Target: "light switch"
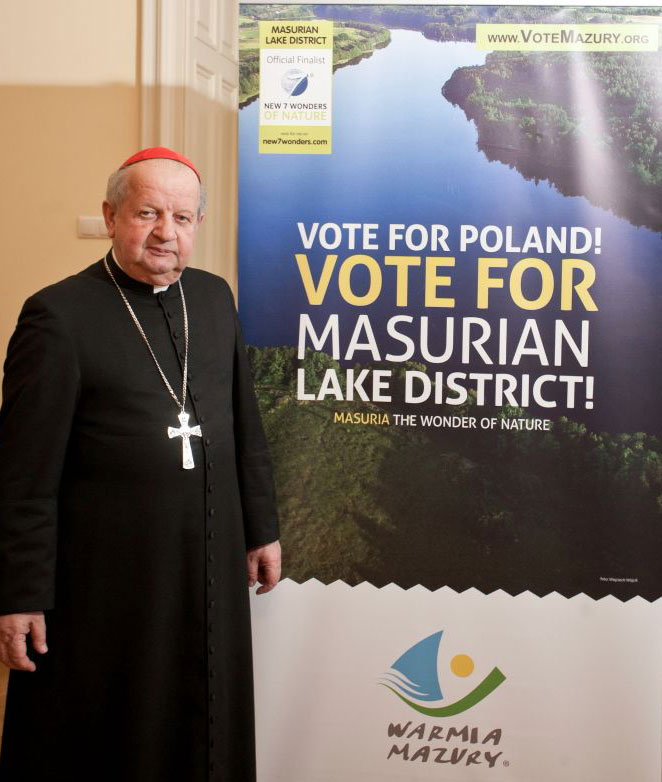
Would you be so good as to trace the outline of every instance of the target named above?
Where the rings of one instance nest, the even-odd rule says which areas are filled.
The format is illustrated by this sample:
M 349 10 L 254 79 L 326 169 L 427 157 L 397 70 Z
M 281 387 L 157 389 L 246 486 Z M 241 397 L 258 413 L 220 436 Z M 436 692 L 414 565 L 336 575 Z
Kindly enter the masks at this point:
M 78 238 L 91 238 L 95 239 L 102 238 L 108 238 L 105 222 L 103 217 L 98 217 L 78 216 Z

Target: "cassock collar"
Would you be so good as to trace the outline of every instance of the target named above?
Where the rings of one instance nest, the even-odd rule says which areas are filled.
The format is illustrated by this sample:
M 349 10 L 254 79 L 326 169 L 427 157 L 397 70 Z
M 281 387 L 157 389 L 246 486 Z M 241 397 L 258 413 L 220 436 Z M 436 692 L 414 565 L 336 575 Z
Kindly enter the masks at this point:
M 106 259 L 120 287 L 134 291 L 147 296 L 154 297 L 154 286 L 150 284 L 139 281 L 127 275 L 115 260 L 113 256 L 112 247 L 107 254 Z M 177 297 L 179 286 L 175 284 L 170 284 L 167 289 L 160 294 L 165 297 Z

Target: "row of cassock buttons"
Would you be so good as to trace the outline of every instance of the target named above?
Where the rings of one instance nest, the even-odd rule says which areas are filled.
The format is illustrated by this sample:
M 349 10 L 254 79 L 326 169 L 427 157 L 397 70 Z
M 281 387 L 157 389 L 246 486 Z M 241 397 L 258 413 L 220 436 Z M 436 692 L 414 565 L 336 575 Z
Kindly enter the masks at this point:
M 210 754 L 214 747 L 214 740 L 213 729 L 214 721 L 213 704 L 216 698 L 211 685 L 215 675 L 215 670 L 211 659 L 215 652 L 215 648 L 213 644 L 213 624 L 210 620 L 208 624 L 208 653 L 209 657 L 208 664 L 208 674 L 210 682 L 209 691 L 209 699 L 210 703 L 209 714 L 210 729 L 209 734 L 209 744 Z M 214 576 L 209 572 L 214 561 L 213 554 L 208 551 L 208 565 L 207 569 L 208 577 L 208 606 L 211 611 L 215 606 L 215 601 L 211 595 L 215 580 Z M 215 536 L 215 530 L 208 529 L 207 538 L 211 542 Z M 207 490 L 209 494 L 213 494 L 215 487 L 214 483 L 209 481 Z M 207 512 L 210 519 L 215 516 L 215 507 L 210 507 Z M 210 460 L 207 464 L 207 469 L 211 472 L 214 468 L 214 462 Z M 175 340 L 179 339 L 180 334 L 176 330 L 171 333 Z M 209 768 L 211 774 L 214 770 L 214 763 L 210 759 Z M 198 393 L 193 393 L 193 401 L 199 401 L 200 397 Z M 199 424 L 204 424 L 205 419 L 202 414 L 198 418 Z M 185 353 L 182 349 L 179 354 L 181 359 L 185 359 Z M 209 446 L 211 442 L 210 438 L 205 438 L 205 445 Z M 172 318 L 171 312 L 167 310 L 167 317 Z M 187 381 L 191 381 L 190 373 L 187 377 Z
M 209 620 L 208 627 L 208 674 L 210 682 L 209 689 L 210 710 L 209 717 L 210 726 L 209 737 L 209 742 L 210 756 L 214 746 L 214 741 L 213 728 L 214 722 L 213 705 L 216 697 L 213 691 L 212 686 L 215 675 L 215 669 L 213 663 L 213 656 L 215 652 L 215 648 L 213 642 L 213 623 Z M 215 608 L 215 601 L 211 595 L 215 583 L 215 579 L 211 572 L 214 560 L 214 556 L 209 549 L 209 544 L 215 537 L 215 531 L 209 528 L 216 511 L 214 507 L 209 507 L 208 512 L 209 519 L 207 536 L 208 542 L 208 565 L 207 570 L 208 574 L 209 596 L 209 609 Z M 207 490 L 211 496 L 215 489 L 215 484 L 209 479 Z M 214 463 L 211 459 L 207 465 L 208 472 L 214 470 Z M 211 774 L 214 770 L 214 763 L 210 759 L 209 770 Z M 206 437 L 205 444 L 210 446 L 210 439 Z M 202 415 L 200 419 L 202 422 Z

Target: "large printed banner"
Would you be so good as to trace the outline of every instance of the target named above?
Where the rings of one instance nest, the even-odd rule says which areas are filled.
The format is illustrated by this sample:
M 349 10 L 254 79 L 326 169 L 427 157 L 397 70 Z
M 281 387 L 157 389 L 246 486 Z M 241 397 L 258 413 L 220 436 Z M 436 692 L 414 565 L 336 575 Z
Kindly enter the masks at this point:
M 662 8 L 319 3 L 245 3 L 240 11 L 240 312 L 276 470 L 287 582 L 256 614 L 256 667 L 266 689 L 261 712 L 274 718 L 285 692 L 296 701 L 287 739 L 277 732 L 260 745 L 263 780 L 468 779 L 660 782 L 660 602 L 662 594 L 662 415 L 660 406 L 662 290 Z M 325 59 L 313 47 L 332 52 L 333 74 L 329 82 Z M 294 127 L 272 130 L 284 111 Z

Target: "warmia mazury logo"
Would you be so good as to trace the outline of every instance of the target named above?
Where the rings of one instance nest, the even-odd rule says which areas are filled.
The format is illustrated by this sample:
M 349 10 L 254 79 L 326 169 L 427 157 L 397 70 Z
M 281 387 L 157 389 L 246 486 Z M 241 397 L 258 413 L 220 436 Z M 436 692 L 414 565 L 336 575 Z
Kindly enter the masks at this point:
M 281 79 L 281 86 L 289 96 L 293 97 L 298 96 L 304 93 L 308 86 L 308 75 L 304 70 L 297 68 L 291 68 L 284 73 Z
M 439 652 L 443 631 L 439 631 L 415 644 L 396 660 L 380 682 L 414 710 L 430 717 L 447 717 L 459 714 L 471 708 L 491 694 L 507 677 L 496 667 L 476 686 L 465 695 L 454 702 L 439 706 L 426 704 L 438 703 L 444 699 L 439 678 L 438 663 Z M 474 662 L 471 657 L 465 654 L 457 654 L 450 661 L 450 670 L 453 675 L 463 678 L 471 675 L 474 670 Z

